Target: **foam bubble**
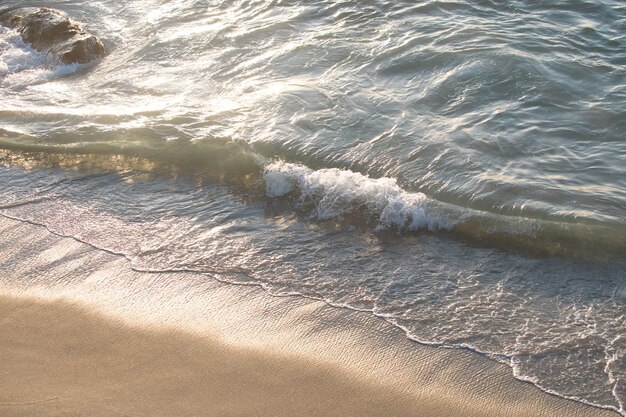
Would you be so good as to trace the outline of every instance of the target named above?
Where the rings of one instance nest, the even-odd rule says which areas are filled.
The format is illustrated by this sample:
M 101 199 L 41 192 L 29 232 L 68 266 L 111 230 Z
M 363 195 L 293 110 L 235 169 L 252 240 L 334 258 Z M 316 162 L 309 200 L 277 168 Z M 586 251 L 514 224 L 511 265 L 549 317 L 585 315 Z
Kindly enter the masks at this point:
M 49 63 L 49 57 L 44 53 L 38 52 L 22 40 L 18 32 L 12 29 L 0 26 L 0 76 L 4 76 L 43 66 Z
M 86 65 L 82 64 L 75 64 L 61 65 L 53 59 L 51 55 L 47 53 L 37 51 L 28 44 L 24 42 L 18 32 L 13 29 L 4 27 L 0 25 L 0 79 L 3 85 L 16 87 L 30 85 L 73 73 Z
M 450 230 L 454 224 L 450 220 L 434 214 L 429 209 L 429 199 L 422 193 L 413 193 L 403 190 L 393 178 L 381 178 L 375 179 L 359 173 L 334 168 L 315 170 L 300 165 L 282 162 L 274 162 L 265 167 L 263 176 L 266 186 L 266 194 L 270 197 L 281 197 L 293 192 L 299 192 L 301 202 L 315 203 L 314 216 L 320 220 L 338 219 L 350 214 L 356 214 L 364 211 L 366 215 L 378 218 L 377 229 L 393 228 L 403 230 L 415 230 L 426 228 L 432 231 L 443 229 Z

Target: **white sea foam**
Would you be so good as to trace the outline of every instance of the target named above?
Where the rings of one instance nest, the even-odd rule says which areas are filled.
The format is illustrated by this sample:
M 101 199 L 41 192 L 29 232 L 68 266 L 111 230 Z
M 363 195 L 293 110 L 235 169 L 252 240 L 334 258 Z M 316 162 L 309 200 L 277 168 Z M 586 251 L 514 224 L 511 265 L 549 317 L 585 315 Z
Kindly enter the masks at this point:
M 6 86 L 23 86 L 46 81 L 50 79 L 76 72 L 79 69 L 85 65 L 75 64 L 61 65 L 53 59 L 50 54 L 36 50 L 22 40 L 18 32 L 10 28 L 7 28 L 0 25 L 0 81 Z
M 394 178 L 381 178 L 375 179 L 359 173 L 334 168 L 315 170 L 300 165 L 282 162 L 275 162 L 267 165 L 263 176 L 266 184 L 266 194 L 270 197 L 280 197 L 298 191 L 302 202 L 313 202 L 315 206 L 314 216 L 321 220 L 337 219 L 349 214 L 363 210 L 370 215 L 378 217 L 378 229 L 392 228 L 414 230 L 425 228 L 432 231 L 443 229 L 449 230 L 454 224 L 452 221 L 434 213 L 429 208 L 429 199 L 422 193 L 413 193 L 403 190 Z
M 0 26 L 0 76 L 5 76 L 9 74 L 15 73 L 35 68 L 42 66 L 49 62 L 49 58 L 47 54 L 36 51 L 22 40 L 18 32 L 12 29 Z

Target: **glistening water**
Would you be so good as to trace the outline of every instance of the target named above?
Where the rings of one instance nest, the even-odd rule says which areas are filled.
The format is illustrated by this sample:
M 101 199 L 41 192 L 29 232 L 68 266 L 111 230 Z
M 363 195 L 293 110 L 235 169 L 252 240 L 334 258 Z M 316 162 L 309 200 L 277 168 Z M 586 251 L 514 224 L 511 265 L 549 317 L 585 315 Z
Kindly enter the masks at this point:
M 375 314 L 404 329 L 409 337 L 426 344 L 473 349 L 511 366 L 515 376 L 558 395 L 626 413 L 626 72 L 626 4 L 620 1 L 328 1 L 95 0 L 90 2 L 52 1 L 27 3 L 60 9 L 103 39 L 110 53 L 103 60 L 83 65 L 58 65 L 51 56 L 30 48 L 14 30 L 0 27 L 0 214 L 45 225 L 51 230 L 127 256 L 141 270 L 187 270 L 211 272 L 231 282 L 261 284 L 272 294 L 299 294 Z M 23 1 L 3 0 L 1 7 L 24 6 Z

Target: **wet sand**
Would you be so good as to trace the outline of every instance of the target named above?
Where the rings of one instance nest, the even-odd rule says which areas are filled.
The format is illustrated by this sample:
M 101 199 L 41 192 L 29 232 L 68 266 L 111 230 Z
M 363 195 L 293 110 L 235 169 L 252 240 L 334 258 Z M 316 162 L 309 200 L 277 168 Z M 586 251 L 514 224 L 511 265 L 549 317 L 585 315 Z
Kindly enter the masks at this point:
M 210 337 L 200 337 L 173 331 L 145 331 L 134 329 L 65 302 L 47 302 L 1 297 L 0 302 L 0 364 L 0 415 L 5 416 L 122 416 L 352 416 L 414 415 L 414 403 L 410 397 L 392 389 L 356 378 L 327 365 L 256 350 L 228 346 Z
M 409 341 L 402 331 L 367 313 L 332 307 L 322 302 L 295 297 L 273 297 L 257 286 L 244 286 L 222 283 L 200 273 L 150 273 L 133 271 L 127 259 L 54 234 L 42 227 L 0 217 L 0 398 L 0 416 L 446 416 L 613 416 L 617 414 L 546 394 L 530 384 L 513 379 L 511 369 L 472 352 L 428 347 Z

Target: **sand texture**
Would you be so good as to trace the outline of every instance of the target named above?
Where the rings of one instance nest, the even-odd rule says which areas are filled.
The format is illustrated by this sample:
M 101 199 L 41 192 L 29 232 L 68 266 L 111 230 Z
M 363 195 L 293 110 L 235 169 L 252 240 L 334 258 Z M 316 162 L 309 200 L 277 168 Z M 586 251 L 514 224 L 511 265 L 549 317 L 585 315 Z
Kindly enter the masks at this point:
M 257 286 L 242 286 L 219 282 L 209 275 L 193 273 L 151 273 L 134 271 L 126 258 L 97 249 L 73 239 L 58 236 L 39 226 L 0 217 L 0 408 L 0 416 L 152 416 L 575 416 L 617 416 L 613 413 L 550 395 L 529 384 L 513 379 L 511 369 L 472 352 L 422 346 L 407 339 L 403 332 L 371 314 L 327 306 L 324 302 L 296 297 L 273 297 Z

